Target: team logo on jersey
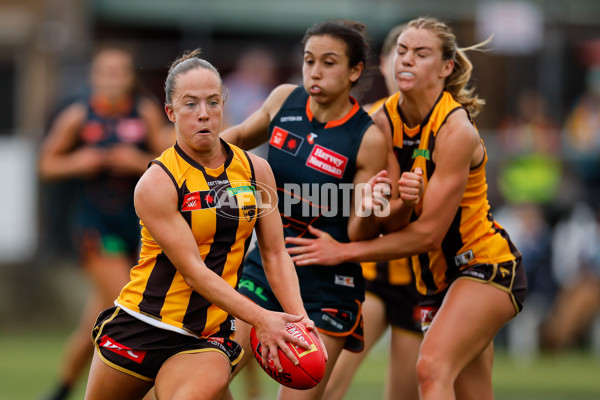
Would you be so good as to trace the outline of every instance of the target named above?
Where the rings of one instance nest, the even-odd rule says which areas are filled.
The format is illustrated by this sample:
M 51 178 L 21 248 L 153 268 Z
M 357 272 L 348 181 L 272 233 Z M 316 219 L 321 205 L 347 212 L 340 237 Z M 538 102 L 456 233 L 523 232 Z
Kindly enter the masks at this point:
M 147 352 L 145 351 L 134 350 L 119 343 L 115 341 L 106 335 L 101 338 L 101 340 L 99 344 L 100 348 L 103 348 L 113 352 L 129 359 L 137 363 L 141 363 L 143 360 Z
M 423 157 L 428 160 L 430 160 L 430 151 L 427 149 L 414 149 L 412 156 L 412 159 L 414 159 L 418 157 Z
M 343 176 L 348 160 L 348 158 L 336 152 L 319 145 L 315 145 L 306 162 L 307 166 L 323 173 L 339 178 Z
M 243 206 L 242 207 L 242 212 L 247 221 L 250 222 L 256 215 L 256 205 L 245 205 Z
M 309 144 L 313 145 L 315 140 L 318 136 L 318 135 L 314 133 L 310 133 L 307 137 L 307 140 Z
M 459 267 L 467 264 L 474 259 L 474 254 L 472 250 L 469 250 L 463 253 L 459 254 L 458 254 L 454 257 L 455 265 Z
M 215 190 L 209 190 L 205 191 L 200 191 L 189 193 L 184 196 L 183 203 L 181 209 L 182 212 L 187 211 L 191 211 L 211 208 L 215 208 L 219 206 L 218 198 Z
M 303 138 L 281 128 L 276 126 L 273 131 L 269 143 L 270 145 L 295 156 L 298 152 L 304 140 Z

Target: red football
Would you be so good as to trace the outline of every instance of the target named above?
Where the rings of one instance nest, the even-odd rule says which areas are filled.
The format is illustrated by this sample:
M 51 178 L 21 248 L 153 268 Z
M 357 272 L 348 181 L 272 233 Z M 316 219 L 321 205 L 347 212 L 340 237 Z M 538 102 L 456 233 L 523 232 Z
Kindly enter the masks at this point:
M 287 344 L 299 361 L 299 365 L 295 366 L 289 358 L 279 349 L 279 357 L 283 370 L 280 374 L 276 369 L 269 354 L 268 366 L 263 365 L 261 354 L 261 344 L 258 340 L 254 327 L 252 327 L 250 337 L 252 350 L 255 358 L 264 371 L 273 379 L 279 383 L 285 386 L 296 389 L 309 389 L 317 385 L 324 376 L 326 365 L 325 353 L 316 336 L 301 323 L 287 323 L 286 328 L 290 334 L 310 344 L 311 348 L 307 350 L 287 342 Z

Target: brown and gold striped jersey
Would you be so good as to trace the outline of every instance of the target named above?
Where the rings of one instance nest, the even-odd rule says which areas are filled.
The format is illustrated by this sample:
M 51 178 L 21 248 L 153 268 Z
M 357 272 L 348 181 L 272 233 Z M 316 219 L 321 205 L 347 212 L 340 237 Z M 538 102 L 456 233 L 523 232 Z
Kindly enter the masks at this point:
M 235 288 L 241 274 L 241 267 L 257 216 L 256 182 L 252 163 L 247 153 L 232 145 L 222 142 L 228 153 L 225 163 L 217 169 L 205 168 L 190 157 L 176 144 L 152 162 L 162 167 L 171 178 L 178 193 L 179 210 L 187 222 L 196 240 L 200 254 L 206 266 Z M 215 306 L 187 285 L 183 278 L 141 221 L 142 228 L 141 247 L 139 262 L 131 271 L 131 280 L 123 289 L 116 303 L 126 309 L 197 336 L 206 337 L 219 332 L 233 331 L 233 316 Z
M 439 249 L 411 257 L 419 292 L 423 294 L 433 294 L 443 291 L 457 272 L 475 264 L 491 264 L 514 260 L 519 254 L 506 232 L 492 217 L 487 196 L 487 185 L 485 171 L 487 160 L 487 151 L 481 163 L 470 170 L 466 187 L 460 205 Z M 434 173 L 436 166 L 432 158 L 438 133 L 450 114 L 464 107 L 452 97 L 449 92 L 443 91 L 432 109 L 420 125 L 413 127 L 406 126 L 403 121 L 402 113 L 399 107 L 399 93 L 389 97 L 385 104 L 385 111 L 393 131 L 393 146 L 402 171 L 412 171 L 419 166 L 423 170 L 424 188 L 426 193 L 428 181 Z M 418 218 L 422 211 L 420 203 L 413 213 L 412 220 Z

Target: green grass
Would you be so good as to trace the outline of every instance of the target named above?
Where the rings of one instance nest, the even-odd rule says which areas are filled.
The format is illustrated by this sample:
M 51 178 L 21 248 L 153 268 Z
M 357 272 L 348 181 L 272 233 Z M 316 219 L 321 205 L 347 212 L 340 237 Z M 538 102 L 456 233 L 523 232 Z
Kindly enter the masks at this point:
M 494 383 L 497 400 L 600 400 L 600 358 L 581 352 L 575 352 L 556 355 L 544 355 L 530 362 L 516 362 L 498 350 L 494 370 Z M 36 400 L 52 386 L 68 331 L 22 331 L 0 332 L 0 400 Z M 387 358 L 385 345 L 378 345 L 360 369 L 345 400 L 375 400 L 381 398 Z M 266 399 L 274 399 L 278 385 L 259 370 L 262 389 Z M 232 386 L 232 391 L 236 399 L 244 400 L 243 380 L 238 378 Z M 84 384 L 82 380 L 73 394 L 72 399 L 83 399 Z

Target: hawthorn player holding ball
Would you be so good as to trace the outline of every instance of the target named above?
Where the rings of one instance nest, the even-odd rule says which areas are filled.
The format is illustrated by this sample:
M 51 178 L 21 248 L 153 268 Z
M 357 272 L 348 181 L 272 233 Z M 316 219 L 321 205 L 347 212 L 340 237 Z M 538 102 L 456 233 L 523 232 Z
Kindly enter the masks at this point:
M 136 186 L 134 201 L 142 226 L 142 245 L 138 264 L 132 270 L 130 280 L 122 290 L 113 307 L 100 313 L 93 334 L 96 350 L 90 371 L 86 393 L 86 400 L 104 399 L 119 400 L 141 399 L 153 386 L 157 399 L 191 398 L 221 399 L 227 390 L 231 372 L 242 356 L 241 346 L 233 340 L 235 331 L 234 317 L 254 326 L 263 344 L 262 353 L 263 363 L 270 357 L 276 369 L 281 371 L 280 351 L 294 362 L 298 362 L 287 342 L 308 349 L 309 345 L 285 330 L 286 323 L 301 322 L 310 329 L 315 325 L 307 316 L 300 297 L 297 275 L 284 245 L 281 221 L 277 212 L 277 205 L 265 191 L 275 185 L 272 172 L 267 162 L 219 139 L 224 103 L 221 78 L 217 70 L 194 51 L 173 62 L 165 84 L 165 112 L 176 128 L 177 143 L 153 161 Z M 284 312 L 270 312 L 236 292 L 240 268 L 254 228 L 257 232 L 259 246 L 265 258 L 265 270 Z M 274 212 L 261 212 L 270 205 Z M 259 213 L 247 213 L 254 207 Z M 257 202 L 259 194 L 264 203 Z
M 258 363 L 270 377 L 279 383 L 285 386 L 296 389 L 309 389 L 317 385 L 322 379 L 325 373 L 326 365 L 326 354 L 319 339 L 301 323 L 288 323 L 286 326 L 287 331 L 293 336 L 308 344 L 311 348 L 305 349 L 292 344 L 288 342 L 288 346 L 292 351 L 298 360 L 298 365 L 296 365 L 286 358 L 280 355 L 280 359 L 283 371 L 279 372 L 274 365 L 271 359 L 267 359 L 267 364 L 263 364 L 261 353 L 261 345 L 256 335 L 256 330 L 252 328 L 250 337 L 250 341 L 253 354 Z

